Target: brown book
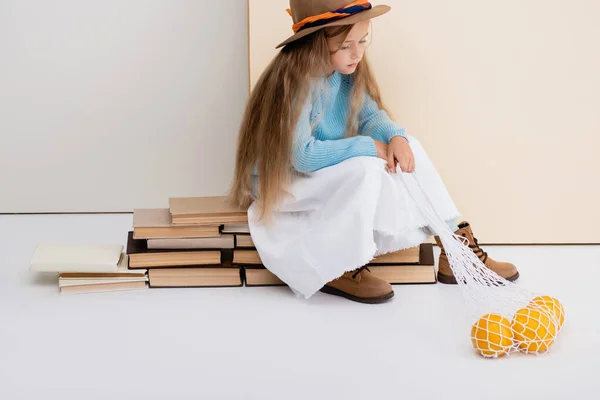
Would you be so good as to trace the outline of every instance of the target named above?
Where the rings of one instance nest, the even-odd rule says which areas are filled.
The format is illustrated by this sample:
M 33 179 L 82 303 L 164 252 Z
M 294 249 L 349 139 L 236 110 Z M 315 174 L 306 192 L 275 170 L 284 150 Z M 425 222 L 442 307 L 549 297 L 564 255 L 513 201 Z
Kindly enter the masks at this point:
M 229 224 L 224 224 L 222 230 L 223 233 L 240 234 L 249 234 L 250 232 L 248 223 L 227 223 Z
M 370 261 L 369 265 L 380 264 L 418 264 L 420 260 L 420 253 L 421 247 L 417 246 L 415 247 L 398 251 L 377 256 L 377 257 Z
M 369 267 L 373 275 L 385 280 L 391 284 L 432 284 L 437 282 L 435 267 L 435 261 L 432 243 L 422 243 L 418 248 L 419 259 L 417 264 L 413 263 L 401 264 L 370 264 Z
M 243 282 L 241 268 L 223 267 L 202 267 L 200 268 L 175 268 L 163 269 L 161 268 L 148 270 L 150 288 L 160 287 L 231 287 L 242 286 Z
M 250 250 L 235 249 L 233 252 L 233 264 L 238 265 L 250 264 L 261 265 L 262 261 L 260 258 L 258 251 L 254 250 Z
M 263 266 L 251 265 L 244 265 L 243 268 L 245 284 L 249 287 L 260 286 L 286 286 L 286 284 L 270 271 Z
M 148 249 L 148 241 L 140 239 L 134 239 L 132 230 L 128 233 L 127 248 L 127 254 L 129 257 L 129 269 L 168 267 L 195 266 L 215 265 L 216 266 L 231 266 L 237 264 L 261 264 L 262 262 L 256 250 L 228 249 L 203 249 L 199 250 L 179 249 Z
M 243 248 L 254 248 L 254 244 L 251 235 L 237 234 L 235 235 L 236 239 L 236 247 Z
M 408 264 L 377 264 L 368 266 L 369 270 L 376 276 L 387 281 L 391 284 L 421 284 L 436 283 L 433 247 L 432 243 L 424 243 L 419 246 L 417 263 L 414 263 L 414 258 L 407 256 Z M 246 286 L 280 286 L 285 284 L 271 272 L 261 265 L 243 265 Z M 414 256 L 414 249 L 408 249 L 409 250 Z
M 368 267 L 371 272 L 374 276 L 384 280 L 391 284 L 417 284 L 436 283 L 436 273 L 433 265 L 386 265 L 382 264 Z
M 436 283 L 435 269 L 433 265 L 378 265 L 368 267 L 372 274 L 377 277 L 386 281 L 391 284 L 419 284 Z M 244 271 L 246 286 L 252 287 L 255 286 L 281 286 L 286 285 L 277 276 L 265 268 L 257 268 L 254 266 L 244 266 Z
M 195 250 L 202 249 L 233 249 L 235 246 L 235 236 L 224 234 L 218 237 L 196 238 L 178 238 L 156 239 L 147 239 L 147 245 L 148 249 L 191 249 Z
M 71 294 L 92 293 L 116 291 L 146 289 L 147 285 L 145 281 L 139 281 L 137 282 L 118 282 L 95 284 L 80 285 L 76 285 L 64 286 L 60 287 L 60 294 Z
M 148 249 L 146 240 L 138 239 L 133 239 L 133 231 L 128 232 L 127 249 L 127 253 L 129 257 L 129 269 L 161 267 L 191 266 L 212 265 L 231 264 L 233 257 L 232 249 L 209 249 L 186 251 L 175 249 Z
M 231 223 L 247 223 L 247 210 L 242 210 L 227 203 L 225 196 L 215 196 L 211 197 L 182 197 L 169 199 L 169 207 L 172 225 L 190 224 L 211 225 L 219 225 Z
M 171 215 L 168 208 L 162 209 L 134 209 L 133 224 L 135 239 L 153 239 L 176 238 L 195 238 L 218 237 L 220 234 L 220 225 L 212 225 L 172 226 L 171 221 Z

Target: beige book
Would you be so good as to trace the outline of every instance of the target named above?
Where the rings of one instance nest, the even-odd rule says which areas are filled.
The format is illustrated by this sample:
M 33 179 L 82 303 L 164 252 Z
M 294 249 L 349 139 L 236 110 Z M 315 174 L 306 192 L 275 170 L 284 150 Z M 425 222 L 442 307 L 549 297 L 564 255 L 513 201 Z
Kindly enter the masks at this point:
M 241 273 L 239 268 L 211 267 L 203 267 L 201 268 L 182 268 L 160 269 L 153 269 L 149 270 L 149 281 L 150 287 L 209 287 L 238 286 L 242 285 Z
M 256 250 L 242 250 L 236 249 L 233 253 L 233 264 L 241 265 L 248 264 L 262 264 L 259 254 Z
M 419 284 L 436 283 L 435 269 L 433 265 L 379 265 L 368 267 L 373 275 L 391 284 Z M 264 268 L 251 268 L 245 267 L 246 286 L 267 286 L 286 285 L 280 279 L 268 270 Z
M 378 256 L 371 260 L 369 264 L 418 264 L 420 260 L 420 246 L 407 249 Z
M 52 272 L 116 272 L 120 258 L 121 258 L 124 246 L 117 244 L 80 244 L 58 243 L 44 243 L 37 246 L 30 260 L 30 267 L 31 271 Z
M 249 227 L 248 223 L 232 223 L 230 224 L 224 224 L 223 227 L 222 232 L 225 233 L 232 233 L 236 234 L 241 233 L 250 233 Z
M 127 253 L 129 257 L 129 269 L 135 269 L 157 267 L 170 267 L 183 266 L 206 265 L 218 265 L 222 264 L 222 252 L 231 252 L 233 251 L 227 249 L 201 250 L 188 250 L 166 249 L 148 249 L 147 244 L 147 240 L 137 239 L 133 239 L 133 232 L 129 230 L 127 242 Z M 228 253 L 225 255 L 231 257 Z
M 182 266 L 205 265 L 217 265 L 221 264 L 221 252 L 217 250 L 215 251 L 180 251 L 182 252 L 173 251 L 161 253 L 162 252 L 129 254 L 130 259 L 129 268 L 132 269 L 156 267 L 173 267 Z
M 236 243 L 237 247 L 246 248 L 253 248 L 254 244 L 251 236 L 249 235 L 236 235 Z
M 143 281 L 147 280 L 146 269 L 130 270 L 128 268 L 128 258 L 127 254 L 123 253 L 119 262 L 118 267 L 116 272 L 106 273 L 63 273 L 59 274 L 59 286 L 92 284 L 131 281 Z
M 368 267 L 371 272 L 374 276 L 384 280 L 391 284 L 408 284 L 431 283 L 436 283 L 436 276 L 435 267 L 432 265 L 377 265 Z
M 208 225 L 212 224 L 241 223 L 247 222 L 247 210 L 241 210 L 227 203 L 225 196 L 214 196 L 212 197 L 182 197 L 169 199 L 169 207 L 172 225 L 191 224 L 197 224 Z
M 275 275 L 266 268 L 245 268 L 244 271 L 246 279 L 246 286 L 279 286 L 286 284 L 282 281 Z
M 391 284 L 421 284 L 436 283 L 436 274 L 434 265 L 377 265 L 368 267 L 372 274 L 377 277 L 386 281 Z M 244 270 L 246 286 L 277 286 L 286 285 L 277 276 L 264 267 L 244 266 Z
M 134 209 L 133 224 L 134 239 L 152 239 L 175 238 L 194 238 L 217 237 L 220 235 L 220 225 L 212 225 L 172 226 L 171 215 L 168 208 L 163 208 L 159 209 Z
M 146 275 L 138 277 L 107 278 L 92 278 L 86 279 L 78 278 L 80 279 L 63 278 L 59 277 L 59 287 L 76 286 L 99 285 L 104 284 L 117 283 L 140 282 L 146 282 L 148 279 Z
M 185 216 L 173 216 L 172 223 L 174 226 L 187 225 L 200 225 L 200 226 L 216 224 L 223 224 L 227 222 L 235 222 L 241 220 L 247 219 L 247 216 L 212 216 L 214 215 L 199 217 L 192 217 L 183 215 Z
M 122 282 L 102 284 L 69 286 L 60 287 L 60 294 L 72 294 L 91 293 L 106 292 L 115 291 L 134 290 L 145 289 L 148 287 L 146 281 L 141 281 L 137 282 Z
M 191 238 L 169 239 L 147 239 L 147 245 L 148 249 L 229 249 L 234 248 L 235 236 L 226 234 L 213 238 Z

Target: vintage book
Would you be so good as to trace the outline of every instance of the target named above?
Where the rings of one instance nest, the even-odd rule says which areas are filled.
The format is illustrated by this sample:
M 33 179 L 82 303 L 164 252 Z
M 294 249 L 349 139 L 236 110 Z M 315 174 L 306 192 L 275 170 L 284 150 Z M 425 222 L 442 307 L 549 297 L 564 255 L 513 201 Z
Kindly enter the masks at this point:
M 237 267 L 201 267 L 199 268 L 172 268 L 164 269 L 160 268 L 148 270 L 150 288 L 165 287 L 233 287 L 242 286 L 243 282 L 241 269 Z
M 126 252 L 129 257 L 129 269 L 133 269 L 157 267 L 196 266 L 201 265 L 212 265 L 231 264 L 233 257 L 233 250 L 229 249 L 209 249 L 186 251 L 175 249 L 148 249 L 146 240 L 140 239 L 133 239 L 133 231 L 128 232 L 127 248 Z
M 128 256 L 123 253 L 119 262 L 118 267 L 116 272 L 104 273 L 89 273 L 83 272 L 59 273 L 59 286 L 67 286 L 105 283 L 131 281 L 146 281 L 147 279 L 146 270 L 128 270 Z
M 434 265 L 396 265 L 377 265 L 368 267 L 373 275 L 382 279 L 391 284 L 417 284 L 436 283 L 436 277 Z M 249 266 L 245 265 L 244 271 L 246 286 L 281 286 L 286 285 L 278 277 L 265 268 L 258 268 L 255 266 Z
M 257 250 L 235 249 L 233 252 L 233 258 L 232 263 L 236 265 L 250 264 L 254 264 L 258 265 L 262 264 L 262 261 Z
M 195 238 L 216 237 L 220 235 L 220 225 L 214 225 L 171 226 L 171 215 L 168 208 L 162 209 L 134 209 L 133 223 L 134 239 L 151 239 L 174 238 Z
M 418 246 L 402 250 L 395 252 L 380 255 L 371 260 L 369 264 L 418 264 L 420 260 L 420 256 L 421 246 Z
M 242 265 L 244 275 L 245 285 L 249 287 L 258 286 L 285 286 L 286 284 L 282 281 L 275 275 L 263 266 L 261 265 Z
M 235 235 L 236 239 L 236 247 L 243 248 L 254 248 L 254 244 L 252 238 L 248 233 L 248 235 L 242 234 L 243 235 L 237 234 Z
M 240 233 L 245 234 L 249 234 L 250 232 L 248 223 L 231 223 L 227 224 L 223 224 L 222 232 L 225 233 L 239 234 Z
M 138 281 L 136 282 L 118 282 L 98 284 L 88 285 L 84 285 L 64 286 L 60 287 L 60 294 L 72 294 L 91 293 L 104 292 L 117 291 L 132 290 L 147 289 L 147 283 L 144 281 Z
M 247 210 L 241 210 L 227 203 L 225 196 L 215 196 L 211 197 L 182 197 L 169 199 L 169 207 L 172 225 L 198 224 L 203 225 L 219 225 L 231 223 L 247 223 Z
M 146 273 L 142 276 L 138 277 L 104 278 L 87 278 L 79 278 L 75 279 L 59 277 L 59 287 L 76 286 L 82 286 L 91 285 L 89 286 L 104 284 L 124 282 L 146 282 L 148 279 Z
M 413 257 L 407 257 L 408 264 L 370 264 L 368 267 L 373 274 L 387 281 L 391 284 L 419 284 L 436 283 L 433 247 L 432 243 L 424 243 L 417 247 L 419 257 L 416 264 Z M 280 286 L 285 284 L 262 265 L 243 265 L 246 286 Z M 408 249 L 414 254 L 414 249 Z
M 373 275 L 385 280 L 391 284 L 432 284 L 437 283 L 435 267 L 435 260 L 432 243 L 423 243 L 418 246 L 419 252 L 419 259 L 417 264 L 413 263 L 401 264 L 370 264 L 369 267 Z
M 386 281 L 391 284 L 401 284 L 436 283 L 436 272 L 433 265 L 400 265 L 396 264 L 392 265 L 386 265 L 382 264 L 368 267 L 372 274 L 377 277 Z
M 37 246 L 30 260 L 30 267 L 31 271 L 52 272 L 116 272 L 118 268 L 118 264 L 123 252 L 123 245 L 115 244 L 79 244 L 57 243 L 45 243 Z
M 222 234 L 221 236 L 212 238 L 191 238 L 169 239 L 147 239 L 147 245 L 148 249 L 231 249 L 235 247 L 235 235 Z
M 202 249 L 196 250 L 164 249 L 149 249 L 147 241 L 140 239 L 133 239 L 133 231 L 128 232 L 127 249 L 127 254 L 129 257 L 129 269 L 149 268 L 160 267 L 195 266 L 214 265 L 230 266 L 238 264 L 261 264 L 262 262 L 256 250 L 238 249 Z

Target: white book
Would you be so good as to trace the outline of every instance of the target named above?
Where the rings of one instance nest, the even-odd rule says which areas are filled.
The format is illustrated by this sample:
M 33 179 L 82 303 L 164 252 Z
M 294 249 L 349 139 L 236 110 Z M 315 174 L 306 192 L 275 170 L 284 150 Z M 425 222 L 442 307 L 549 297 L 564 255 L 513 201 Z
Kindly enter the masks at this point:
M 122 255 L 124 247 L 123 245 L 109 244 L 78 244 L 56 243 L 44 243 L 37 246 L 30 260 L 30 270 L 34 271 L 47 272 L 117 272 L 119 261 Z

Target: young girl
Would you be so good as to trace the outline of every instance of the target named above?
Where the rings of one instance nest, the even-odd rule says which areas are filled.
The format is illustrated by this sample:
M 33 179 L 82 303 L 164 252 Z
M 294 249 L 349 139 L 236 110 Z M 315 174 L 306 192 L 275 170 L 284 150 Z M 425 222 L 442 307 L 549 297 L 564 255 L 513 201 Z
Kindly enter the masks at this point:
M 514 264 L 494 262 L 478 245 L 467 222 L 455 226 L 454 220 L 459 214 L 434 166 L 418 141 L 390 119 L 365 54 L 369 41 L 370 20 L 389 11 L 389 6 L 373 6 L 365 1 L 337 0 L 291 0 L 289 12 L 293 19 L 293 35 L 278 46 L 283 48 L 262 74 L 250 96 L 240 130 L 234 179 L 230 196 L 235 205 L 248 210 L 250 232 L 264 265 L 298 294 L 308 298 L 319 291 L 366 303 L 380 303 L 392 298 L 394 291 L 388 283 L 371 275 L 365 264 L 378 255 L 419 245 L 434 235 L 417 206 L 421 200 L 409 196 L 411 186 L 422 188 L 437 212 L 456 234 L 468 239 L 469 245 L 485 265 L 506 279 L 515 280 L 519 276 Z M 436 241 L 442 249 L 438 269 L 438 281 L 445 283 L 456 283 L 441 243 L 436 235 Z

